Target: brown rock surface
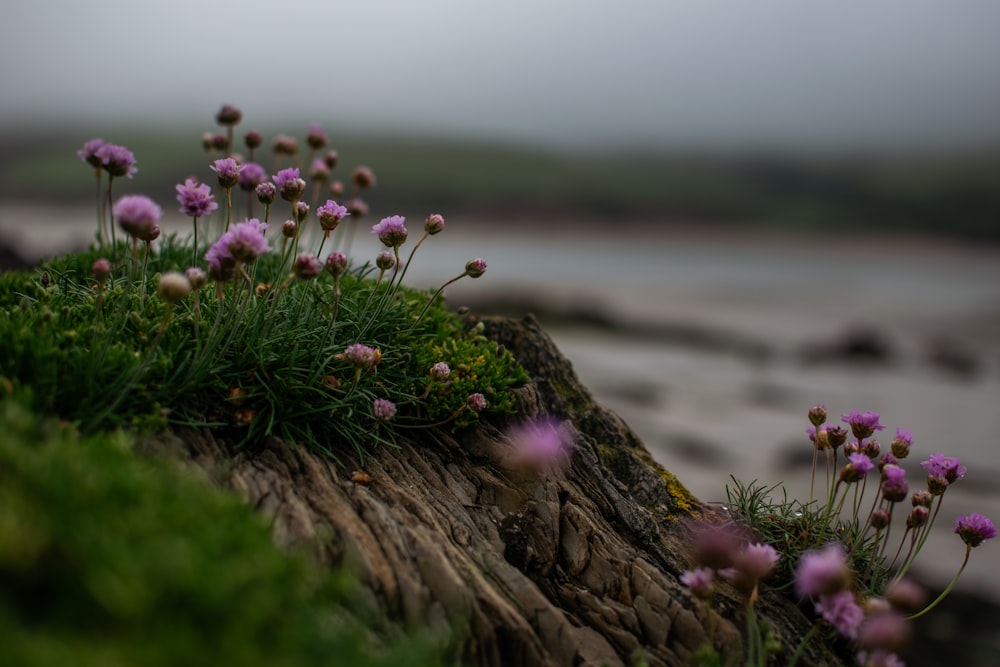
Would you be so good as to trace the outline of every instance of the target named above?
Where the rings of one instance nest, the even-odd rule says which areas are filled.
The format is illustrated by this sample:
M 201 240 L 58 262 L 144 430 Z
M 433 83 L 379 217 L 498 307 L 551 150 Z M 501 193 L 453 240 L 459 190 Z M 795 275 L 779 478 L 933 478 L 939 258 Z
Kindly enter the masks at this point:
M 651 665 L 685 665 L 707 638 L 705 612 L 677 579 L 690 566 L 687 517 L 706 511 L 671 474 L 658 466 L 628 427 L 616 415 L 599 407 L 533 317 L 520 320 L 482 318 L 486 334 L 512 351 L 533 379 L 519 391 L 519 419 L 547 413 L 566 420 L 577 443 L 568 467 L 543 476 L 515 472 L 504 465 L 510 446 L 502 432 L 514 421 L 494 420 L 455 435 L 443 430 L 414 431 L 413 440 L 378 449 L 362 462 L 345 456 L 341 464 L 312 451 L 273 439 L 238 451 L 208 431 L 178 430 L 191 459 L 218 481 L 233 487 L 271 520 L 275 539 L 280 545 L 309 549 L 328 564 L 346 563 L 357 570 L 366 593 L 388 624 L 442 629 L 452 634 L 456 656 L 466 665 L 629 665 L 640 655 Z M 759 609 L 784 645 L 786 660 L 810 624 L 788 600 L 767 592 Z M 735 591 L 723 591 L 715 598 L 720 617 L 714 639 L 725 661 L 737 659 L 743 650 L 741 601 Z M 840 664 L 817 644 L 798 664 L 811 665 Z M 372 477 L 368 484 L 351 481 L 355 468 Z

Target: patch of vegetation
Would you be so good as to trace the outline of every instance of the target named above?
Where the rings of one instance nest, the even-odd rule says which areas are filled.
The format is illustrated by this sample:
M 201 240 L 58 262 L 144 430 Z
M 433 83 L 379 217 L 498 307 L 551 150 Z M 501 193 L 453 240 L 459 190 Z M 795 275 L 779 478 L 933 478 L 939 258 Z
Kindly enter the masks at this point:
M 134 456 L 125 435 L 81 436 L 67 423 L 38 419 L 9 395 L 0 401 L 0 583 L 0 663 L 19 667 L 141 665 L 150 667 L 184 665 L 306 666 L 329 665 L 441 665 L 441 645 L 426 637 L 378 638 L 368 611 L 353 600 L 356 583 L 343 574 L 332 575 L 305 558 L 276 550 L 264 521 L 233 494 L 221 492 L 167 461 Z

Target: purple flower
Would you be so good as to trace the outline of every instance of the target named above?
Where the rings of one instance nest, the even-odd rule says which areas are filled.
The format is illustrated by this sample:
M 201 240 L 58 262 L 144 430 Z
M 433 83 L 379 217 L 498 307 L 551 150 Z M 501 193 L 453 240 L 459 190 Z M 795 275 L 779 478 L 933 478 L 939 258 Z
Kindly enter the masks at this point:
M 106 144 L 102 138 L 94 138 L 85 142 L 82 148 L 76 152 L 76 155 L 85 163 L 99 170 L 103 165 L 102 159 L 98 154 L 99 149 Z
M 755 543 L 749 543 L 733 556 L 733 567 L 745 577 L 757 581 L 766 577 L 772 572 L 780 557 L 779 553 L 771 544 Z
M 997 533 L 996 529 L 990 519 L 981 514 L 975 513 L 964 515 L 957 517 L 955 531 L 970 548 L 979 546 L 985 541 L 996 537 Z
M 110 277 L 112 272 L 112 268 L 110 262 L 106 258 L 100 257 L 92 263 L 92 271 L 99 284 L 103 285 Z
M 222 237 L 228 236 L 227 247 L 229 254 L 238 262 L 249 263 L 271 250 L 265 234 L 268 225 L 255 218 L 251 218 L 237 224 Z
M 297 279 L 306 280 L 315 278 L 323 271 L 323 265 L 315 255 L 307 253 L 302 253 L 297 257 L 293 266 L 293 273 Z
M 229 157 L 216 160 L 209 168 L 216 173 L 220 185 L 226 189 L 230 189 L 238 183 L 239 175 L 243 168 L 243 166 L 237 163 L 234 158 Z
M 881 487 L 882 494 L 885 499 L 890 502 L 900 502 L 905 499 L 908 492 L 908 483 L 905 477 L 905 470 L 898 465 L 888 464 L 882 468 L 881 473 L 882 478 Z
M 487 401 L 483 394 L 479 393 L 472 393 L 467 398 L 466 405 L 472 412 L 482 412 L 487 406 Z
M 806 432 L 810 441 L 813 442 L 816 448 L 822 450 L 829 448 L 827 436 L 828 425 L 824 424 L 818 425 L 820 426 L 810 425 L 806 427 Z
M 269 205 L 274 202 L 277 192 L 276 186 L 270 182 L 264 182 L 256 185 L 255 192 L 258 199 L 262 204 Z
M 346 205 L 352 218 L 360 218 L 365 216 L 369 213 L 369 208 L 366 202 L 360 198 L 356 197 L 348 201 Z
M 113 207 L 113 213 L 119 224 L 125 232 L 132 236 L 145 241 L 151 241 L 159 236 L 159 228 L 157 223 L 162 214 L 162 209 L 148 197 L 141 195 L 125 195 L 116 201 Z
M 380 241 L 387 247 L 397 248 L 405 242 L 407 237 L 407 231 L 404 224 L 405 220 L 404 216 L 394 215 L 382 219 L 381 221 L 372 227 L 372 234 L 377 235 Z
M 908 454 L 912 445 L 912 436 L 910 430 L 903 428 L 897 428 L 895 438 L 891 441 L 890 445 L 892 453 L 899 459 L 905 458 Z
M 397 411 L 397 407 L 395 403 L 386 399 L 380 398 L 376 398 L 373 402 L 373 413 L 376 419 L 381 422 L 388 422 L 394 417 Z
M 377 349 L 360 343 L 354 343 L 347 347 L 341 355 L 345 359 L 355 366 L 371 368 L 378 364 L 381 356 Z
M 321 149 L 327 145 L 328 141 L 328 136 L 318 123 L 310 123 L 306 137 L 306 142 L 309 147 L 315 150 Z
M 478 278 L 484 274 L 487 266 L 485 260 L 481 258 L 476 258 L 466 263 L 465 274 L 472 278 Z
M 305 181 L 300 178 L 299 168 L 286 168 L 281 170 L 276 174 L 271 177 L 282 198 L 287 201 L 294 202 L 300 198 L 305 189 L 306 185 Z
M 348 215 L 348 211 L 346 207 L 340 205 L 335 201 L 331 199 L 317 209 L 316 212 L 323 230 L 327 232 L 331 232 L 337 228 L 342 219 Z
M 706 600 L 712 596 L 714 577 L 714 571 L 708 567 L 700 567 L 684 572 L 680 577 L 681 583 L 690 589 L 695 596 Z
M 444 362 L 437 362 L 432 367 L 430 371 L 431 378 L 437 381 L 445 381 L 449 376 L 451 371 L 449 365 Z
M 298 143 L 295 138 L 284 134 L 278 134 L 273 141 L 273 151 L 277 154 L 295 155 L 298 151 Z
M 857 635 L 858 629 L 864 617 L 863 611 L 855 601 L 854 594 L 849 590 L 842 590 L 835 593 L 822 596 L 815 606 L 816 613 L 820 614 L 824 620 L 832 626 L 842 635 L 853 640 Z
M 870 650 L 874 649 L 892 652 L 902 649 L 910 639 L 911 629 L 909 624 L 903 615 L 896 611 L 888 610 L 869 614 L 860 625 L 857 637 L 857 645 Z
M 329 179 L 330 173 L 330 169 L 322 158 L 315 158 L 310 166 L 309 173 L 310 179 L 319 182 L 325 182 Z
M 346 270 L 348 262 L 346 256 L 340 252 L 332 252 L 327 258 L 325 262 L 325 269 L 335 278 L 339 277 Z
M 196 218 L 204 216 L 216 210 L 218 206 L 211 192 L 211 188 L 206 184 L 201 184 L 194 178 L 187 178 L 183 184 L 176 184 L 177 200 L 180 204 L 180 211 L 186 215 Z
M 959 479 L 963 479 L 967 472 L 967 468 L 961 464 L 959 458 L 945 456 L 940 453 L 934 453 L 927 460 L 920 463 L 920 466 L 924 468 L 927 472 L 929 477 L 938 477 L 942 478 L 949 484 Z
M 867 438 L 877 431 L 883 430 L 886 427 L 879 423 L 879 414 L 875 412 L 860 412 L 855 410 L 847 414 L 842 415 L 842 420 L 850 426 L 853 434 L 860 439 Z
M 190 267 L 185 270 L 185 274 L 193 289 L 197 290 L 204 286 L 207 282 L 207 276 L 201 268 L 197 267 Z
M 860 453 L 853 453 L 848 456 L 849 463 L 842 469 L 841 476 L 841 480 L 847 483 L 856 482 L 860 480 L 870 471 L 875 467 L 871 460 L 866 454 Z
M 825 594 L 829 594 L 847 587 L 850 580 L 850 572 L 847 562 L 845 548 L 838 542 L 831 542 L 818 550 L 808 551 L 801 556 L 796 566 L 794 574 L 795 590 L 800 598 L 813 597 Z
M 255 162 L 249 162 L 244 165 L 238 176 L 238 183 L 241 189 L 245 191 L 250 191 L 255 190 L 257 186 L 267 181 L 268 176 L 264 168 L 259 164 Z
M 375 183 L 375 176 L 372 170 L 365 166 L 358 166 L 352 173 L 352 182 L 357 190 L 374 187 Z
M 111 177 L 117 177 L 126 176 L 131 179 L 134 174 L 138 171 L 135 165 L 135 159 L 134 154 L 123 146 L 111 144 L 105 144 L 99 147 L 95 154 L 100 160 L 103 167 Z
M 571 435 L 565 425 L 552 418 L 543 417 L 525 422 L 510 430 L 507 435 L 513 446 L 513 462 L 519 467 L 524 467 L 537 471 L 554 464 L 563 464 L 568 461 L 573 444 Z

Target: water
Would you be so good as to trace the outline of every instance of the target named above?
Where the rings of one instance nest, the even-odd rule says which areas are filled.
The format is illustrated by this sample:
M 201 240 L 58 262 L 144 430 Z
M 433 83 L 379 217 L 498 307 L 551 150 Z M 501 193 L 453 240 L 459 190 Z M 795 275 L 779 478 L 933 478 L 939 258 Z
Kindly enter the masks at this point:
M 912 489 L 923 484 L 917 462 L 937 451 L 961 457 L 969 476 L 949 490 L 934 535 L 916 566 L 933 583 L 944 586 L 960 565 L 965 545 L 951 532 L 956 515 L 976 510 L 1000 522 L 1000 469 L 995 420 L 1000 398 L 1000 250 L 918 239 L 875 238 L 864 233 L 841 237 L 765 237 L 740 231 L 723 235 L 689 229 L 683 231 L 615 230 L 615 235 L 548 227 L 543 220 L 533 228 L 448 220 L 447 230 L 423 243 L 406 278 L 409 284 L 434 287 L 461 273 L 467 260 L 483 256 L 489 264 L 485 277 L 463 279 L 448 289 L 451 304 L 489 303 L 489 299 L 526 299 L 560 308 L 571 306 L 601 313 L 623 326 L 615 331 L 553 324 L 547 329 L 600 403 L 618 413 L 638 433 L 657 460 L 676 474 L 702 501 L 723 501 L 729 474 L 766 484 L 783 483 L 794 498 L 809 496 L 809 467 L 790 466 L 791 459 L 808 459 L 812 448 L 805 435 L 807 409 L 816 403 L 826 403 L 833 421 L 852 409 L 878 411 L 888 428 L 879 435 L 886 446 L 898 425 L 914 432 L 914 456 L 906 462 Z M 0 235 L 15 237 L 31 256 L 87 243 L 92 236 L 91 211 L 5 207 L 0 207 Z M 869 327 L 887 340 L 894 355 L 889 364 L 804 363 L 802 349 L 831 341 L 858 327 Z M 997 545 L 988 543 L 974 554 L 959 586 L 1000 597 L 1000 582 L 987 566 Z M 942 339 L 974 359 L 979 369 L 971 375 L 951 372 L 930 361 L 933 343 Z M 680 327 L 740 345 L 703 345 L 695 338 L 668 335 Z M 353 243 L 358 256 L 373 255 L 381 248 L 371 235 L 359 234 Z M 170 217 L 165 227 L 188 232 L 188 221 Z

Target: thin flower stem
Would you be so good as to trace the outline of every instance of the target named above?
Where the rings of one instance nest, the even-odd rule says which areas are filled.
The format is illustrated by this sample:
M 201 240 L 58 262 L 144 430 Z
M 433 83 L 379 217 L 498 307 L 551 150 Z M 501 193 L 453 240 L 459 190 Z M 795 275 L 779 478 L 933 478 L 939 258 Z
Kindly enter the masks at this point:
M 907 620 L 914 620 L 926 614 L 939 604 L 951 591 L 967 565 L 971 551 L 971 546 L 967 544 L 964 558 L 960 568 L 952 580 L 940 595 L 924 609 L 908 617 Z
M 897 581 L 906 573 L 921 550 L 929 535 L 932 527 L 943 503 L 943 493 L 938 496 L 938 500 L 933 514 L 928 522 L 923 526 L 919 536 L 919 541 L 909 554 L 907 559 L 896 576 L 894 580 Z
M 445 288 L 468 274 L 467 272 L 463 272 L 463 273 L 451 279 L 443 284 L 430 298 L 411 326 L 411 331 L 422 319 L 428 310 Z
M 232 207 L 231 187 L 225 188 L 226 192 L 227 209 L 226 214 L 226 221 L 225 232 L 228 232 L 230 227 Z

